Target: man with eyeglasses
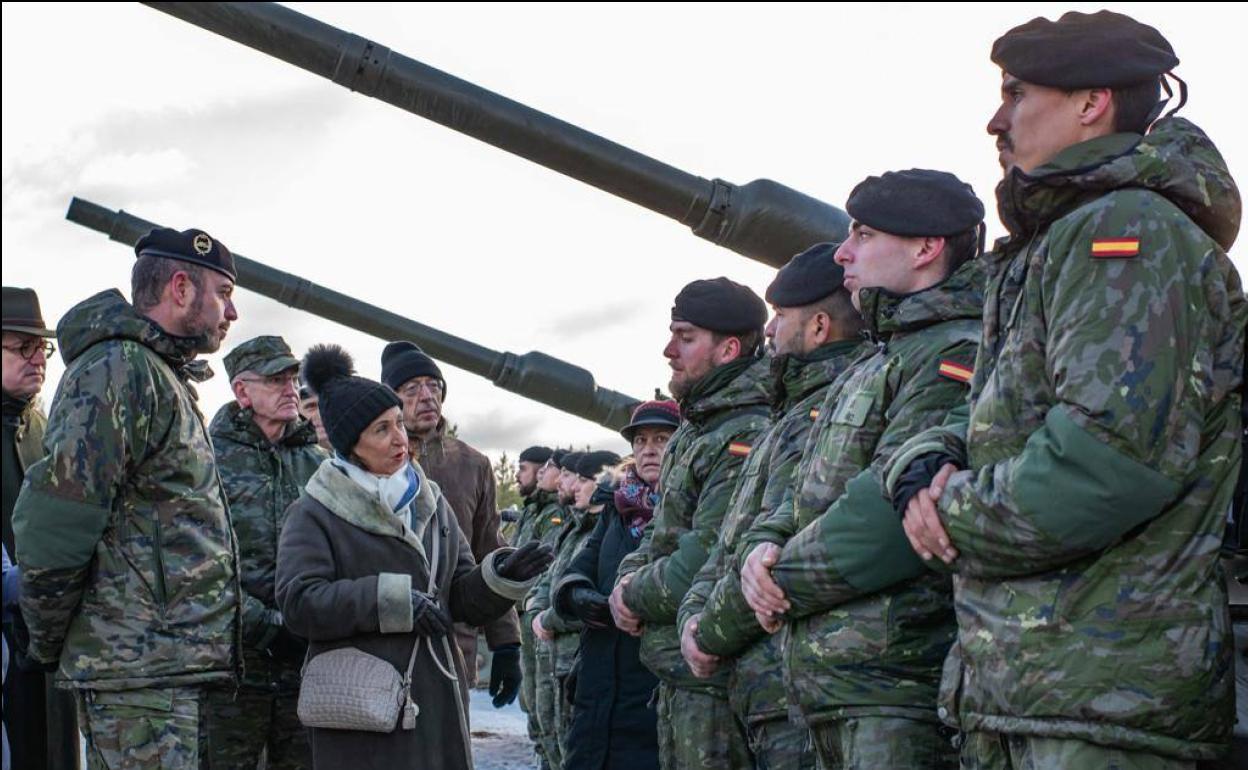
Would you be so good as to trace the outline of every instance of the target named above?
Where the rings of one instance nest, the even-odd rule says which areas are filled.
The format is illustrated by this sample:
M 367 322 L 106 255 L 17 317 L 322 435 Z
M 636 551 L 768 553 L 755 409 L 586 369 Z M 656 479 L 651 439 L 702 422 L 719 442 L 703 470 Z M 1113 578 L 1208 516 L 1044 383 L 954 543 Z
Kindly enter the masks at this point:
M 211 436 L 238 543 L 242 601 L 243 676 L 240 688 L 214 688 L 207 691 L 204 706 L 209 767 L 256 767 L 262 753 L 267 752 L 267 767 L 273 770 L 311 768 L 310 744 L 297 716 L 297 701 L 306 643 L 285 629 L 275 599 L 275 574 L 278 542 L 287 507 L 301 494 L 306 483 L 327 455 L 317 444 L 317 430 L 299 412 L 299 362 L 281 336 L 262 336 L 243 342 L 223 359 L 235 399 L 220 409 L 211 424 Z
M 46 417 L 35 402 L 44 383 L 48 358 L 54 353 L 54 331 L 45 326 L 36 293 L 28 288 L 3 287 L 3 546 L 8 555 L 16 554 L 11 515 L 27 468 L 42 457 Z M 24 655 L 28 634 L 20 613 L 14 612 L 4 626 L 5 642 L 12 653 L 4 677 L 4 720 L 14 768 L 78 767 L 76 714 L 72 694 L 54 689 L 50 675 Z M 16 597 L 5 596 L 6 601 L 16 601 Z
M 397 392 L 403 404 L 403 415 L 411 441 L 412 456 L 430 478 L 439 485 L 455 513 L 475 559 L 479 561 L 504 544 L 499 539 L 500 516 L 496 506 L 496 491 L 492 465 L 487 457 L 453 435 L 448 434 L 442 408 L 447 389 L 445 379 L 436 363 L 415 344 L 405 341 L 388 343 L 382 354 L 382 381 Z M 515 701 L 521 682 L 519 621 L 514 609 L 484 628 L 487 645 L 493 653 L 489 691 L 497 708 Z M 457 623 L 456 638 L 466 663 L 470 687 L 476 687 L 477 630 Z

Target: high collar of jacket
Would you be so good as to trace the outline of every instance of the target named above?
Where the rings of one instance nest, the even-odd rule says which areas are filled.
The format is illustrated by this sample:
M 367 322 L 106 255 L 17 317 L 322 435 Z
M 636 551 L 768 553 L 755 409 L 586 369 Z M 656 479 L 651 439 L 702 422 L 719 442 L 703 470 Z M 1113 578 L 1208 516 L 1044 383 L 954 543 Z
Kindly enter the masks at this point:
M 1208 136 L 1191 122 L 1178 116 L 1157 121 L 1147 135 L 1121 133 L 1100 137 L 1068 147 L 1028 175 L 1016 168 L 997 185 L 997 195 L 1000 218 L 1013 237 L 1035 233 L 1084 203 L 1118 189 L 1141 188 L 1158 193 L 1176 205 L 1228 252 L 1237 237 L 1242 211 L 1240 194 L 1223 158 Z
M 773 411 L 784 412 L 814 392 L 828 385 L 844 368 L 844 359 L 853 354 L 863 345 L 860 339 L 838 341 L 825 344 L 805 355 L 785 354 L 774 356 L 771 360 L 774 396 Z
M 151 349 L 184 379 L 202 383 L 213 375 L 206 361 L 195 359 L 198 352 L 196 339 L 168 334 L 154 322 L 137 312 L 115 288 L 98 293 L 71 308 L 63 317 L 57 328 L 57 337 L 65 362 L 70 364 L 95 344 L 112 339 L 130 340 Z
M 402 517 L 388 511 L 376 496 L 370 495 L 330 460 L 324 460 L 305 486 L 307 494 L 339 518 L 367 532 L 400 539 L 423 553 L 421 538 L 426 527 L 436 514 L 436 498 L 433 485 L 416 464 L 415 469 L 420 481 L 418 494 L 410 506 L 412 526 Z
M 227 441 L 259 449 L 268 449 L 273 447 L 292 448 L 315 445 L 317 441 L 315 429 L 309 421 L 301 417 L 289 424 L 281 437 L 275 442 L 271 442 L 254 420 L 254 411 L 250 408 L 244 408 L 236 402 L 230 402 L 223 406 L 215 415 L 210 426 L 210 432 L 213 439 Z
M 7 393 L 3 393 L 3 418 L 6 423 L 13 425 L 19 425 L 24 422 L 29 410 L 33 408 L 34 401 L 33 397 L 24 399 L 13 396 Z
M 423 438 L 413 432 L 408 432 L 412 458 L 418 461 L 429 456 L 435 452 L 444 449 L 444 443 L 446 439 L 448 426 L 445 417 L 440 417 L 436 426 L 429 436 Z
M 859 294 L 860 310 L 868 338 L 877 342 L 894 334 L 918 330 L 935 324 L 958 319 L 977 319 L 981 317 L 983 304 L 984 266 L 980 259 L 970 259 L 962 265 L 943 281 L 923 290 L 907 294 L 897 294 L 878 287 L 862 289 Z
M 759 405 L 770 406 L 772 395 L 769 357 L 750 357 L 732 361 L 713 370 L 695 384 L 680 403 L 682 416 L 695 424 L 704 422 L 716 414 L 725 410 Z

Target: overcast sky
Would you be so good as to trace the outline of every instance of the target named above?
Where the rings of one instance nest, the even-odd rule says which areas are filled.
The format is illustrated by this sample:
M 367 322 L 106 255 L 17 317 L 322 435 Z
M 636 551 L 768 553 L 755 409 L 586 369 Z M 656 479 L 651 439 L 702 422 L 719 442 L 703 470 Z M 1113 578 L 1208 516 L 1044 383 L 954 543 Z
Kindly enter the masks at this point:
M 132 251 L 63 219 L 73 195 L 180 229 L 202 227 L 235 251 L 500 351 L 539 350 L 591 369 L 600 385 L 644 398 L 668 380 L 662 351 L 672 297 L 690 279 L 728 275 L 762 293 L 775 271 L 695 237 L 678 223 L 141 5 L 3 4 L 3 284 L 35 287 L 50 324 L 76 302 L 106 287 L 127 288 Z M 995 37 L 1034 16 L 1107 7 L 1101 4 L 1005 3 L 837 6 L 718 4 L 714 6 L 392 5 L 292 4 L 310 15 L 703 177 L 743 182 L 768 177 L 841 207 L 851 187 L 868 174 L 915 166 L 950 170 L 969 181 L 989 206 L 991 237 L 1002 235 L 992 196 L 1000 171 L 985 125 L 996 105 L 1000 75 L 987 56 Z M 1238 179 L 1247 174 L 1245 8 L 1242 4 L 1109 4 L 1161 29 L 1177 50 L 1192 94 L 1183 113 L 1211 134 Z M 623 441 L 606 429 L 503 391 L 477 375 L 445 366 L 449 395 L 445 410 L 464 438 L 493 455 L 537 443 L 624 449 Z M 235 295 L 240 314 L 221 353 L 258 334 L 282 334 L 299 354 L 316 341 L 338 341 L 351 350 L 362 373 L 377 377 L 383 342 L 242 290 Z M 209 415 L 230 397 L 218 354 L 210 358 L 219 375 L 200 390 Z M 47 398 L 64 368 L 51 362 Z M 1234 257 L 1242 273 L 1248 270 L 1242 246 Z

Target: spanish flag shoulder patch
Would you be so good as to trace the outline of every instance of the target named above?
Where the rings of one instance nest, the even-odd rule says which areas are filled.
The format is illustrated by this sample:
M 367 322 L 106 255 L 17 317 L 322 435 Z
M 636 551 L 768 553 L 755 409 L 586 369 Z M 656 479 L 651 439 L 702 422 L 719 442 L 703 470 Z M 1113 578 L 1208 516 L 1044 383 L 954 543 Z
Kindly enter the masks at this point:
M 751 445 L 744 442 L 734 441 L 729 444 L 728 449 L 729 454 L 740 457 L 744 457 L 748 456 L 751 450 Z
M 963 383 L 969 383 L 973 376 L 973 369 L 950 360 L 942 360 L 939 365 L 939 374 L 944 377 Z
M 563 520 L 559 517 L 552 517 L 549 521 L 553 524 L 561 524 Z
M 1118 259 L 1136 257 L 1140 252 L 1140 238 L 1107 238 L 1105 239 L 1093 239 L 1091 246 L 1091 256 L 1100 259 Z
M 812 408 L 809 415 L 812 421 L 816 421 L 818 419 L 820 412 L 820 408 Z

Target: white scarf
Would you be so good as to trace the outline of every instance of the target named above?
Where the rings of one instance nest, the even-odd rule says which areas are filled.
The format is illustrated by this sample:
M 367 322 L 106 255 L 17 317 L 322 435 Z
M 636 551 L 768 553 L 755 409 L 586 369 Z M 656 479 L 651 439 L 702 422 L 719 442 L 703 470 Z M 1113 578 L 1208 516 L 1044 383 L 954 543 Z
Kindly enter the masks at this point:
M 410 462 L 405 462 L 399 470 L 388 476 L 379 476 L 363 469 L 336 453 L 332 459 L 333 464 L 344 471 L 349 478 L 366 491 L 369 495 L 377 497 L 381 504 L 397 515 L 406 516 L 410 519 L 410 512 L 406 510 L 420 491 L 420 479 Z

